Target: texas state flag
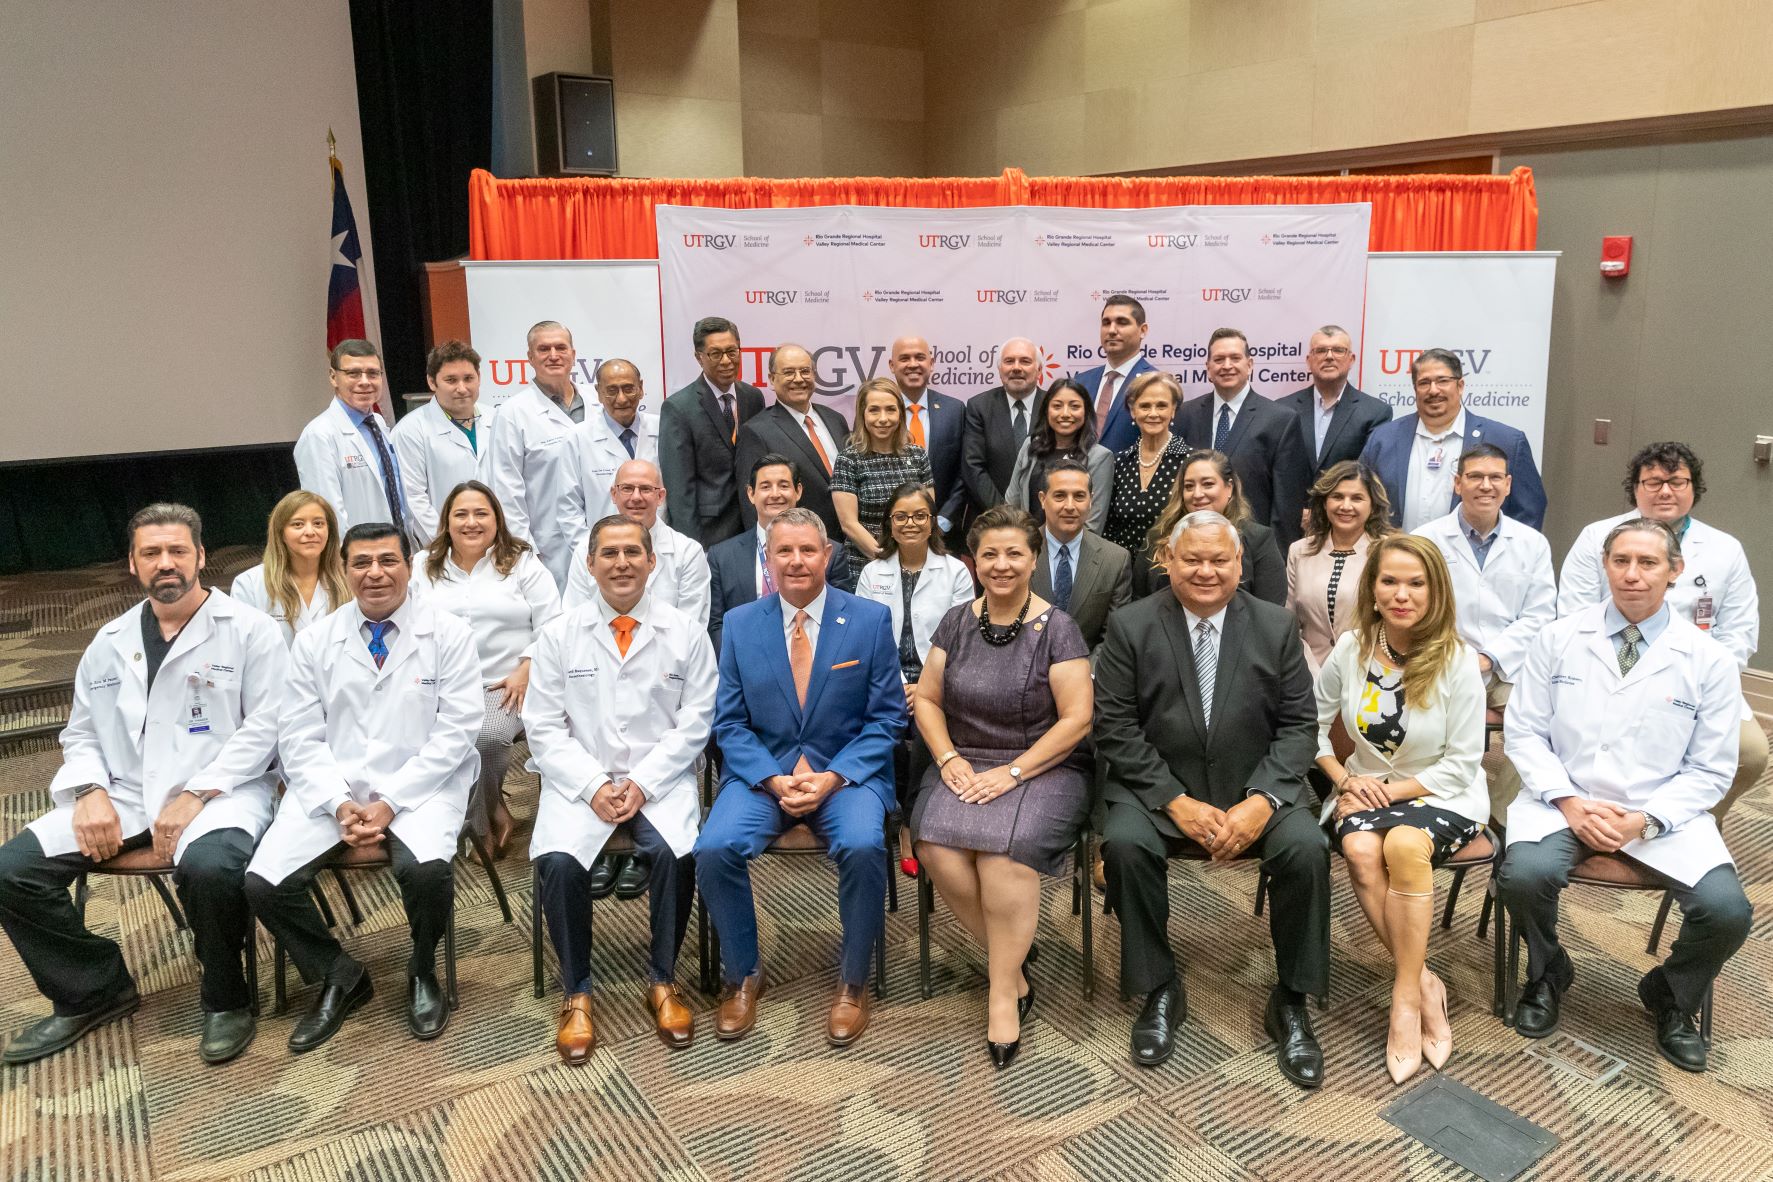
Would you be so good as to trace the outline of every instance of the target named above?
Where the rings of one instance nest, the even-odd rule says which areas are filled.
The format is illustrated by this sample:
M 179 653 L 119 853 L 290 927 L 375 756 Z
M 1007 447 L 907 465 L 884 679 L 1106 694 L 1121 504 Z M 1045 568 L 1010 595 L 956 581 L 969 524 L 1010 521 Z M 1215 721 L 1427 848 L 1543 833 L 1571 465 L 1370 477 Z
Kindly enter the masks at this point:
M 327 310 L 327 348 L 347 339 L 362 339 L 365 335 L 365 325 L 358 270 L 358 262 L 362 255 L 354 218 L 342 174 L 341 161 L 334 155 L 330 161 L 333 206 L 331 234 L 332 254 Z

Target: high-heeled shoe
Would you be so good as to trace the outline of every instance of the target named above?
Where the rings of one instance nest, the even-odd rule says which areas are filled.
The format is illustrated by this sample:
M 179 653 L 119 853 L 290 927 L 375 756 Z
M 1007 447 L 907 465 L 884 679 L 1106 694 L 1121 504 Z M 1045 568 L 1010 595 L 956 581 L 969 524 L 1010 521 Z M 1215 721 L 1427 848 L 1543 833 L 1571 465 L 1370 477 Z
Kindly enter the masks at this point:
M 1038 959 L 1038 945 L 1031 945 L 1029 952 L 1022 965 L 1022 974 L 1029 987 L 1028 993 L 1018 998 L 1017 1002 L 1018 1022 L 1025 1022 L 1034 1005 L 1035 990 L 1032 980 L 1028 973 L 1029 966 Z
M 1452 1051 L 1452 1034 L 1447 1008 L 1447 997 L 1444 982 L 1435 974 L 1428 972 L 1424 975 L 1433 982 L 1433 1001 L 1425 994 L 1422 1015 L 1423 1038 L 1421 1044 L 1421 1053 L 1424 1060 L 1437 1070 L 1443 1068 Z M 1431 1037 L 1430 1028 L 1435 1027 L 1435 1033 Z
M 997 1069 L 1004 1069 L 1015 1059 L 1019 1051 L 1020 1038 L 1007 1043 L 1001 1043 L 988 1040 L 987 1045 L 992 1062 Z
M 914 879 L 919 875 L 919 861 L 913 857 L 900 858 L 899 865 L 900 872 L 907 877 Z
M 1414 1039 L 1396 1037 L 1396 1021 L 1391 1022 L 1388 1028 L 1385 1058 L 1386 1069 L 1394 1085 L 1401 1085 L 1414 1075 L 1421 1067 L 1422 1057 L 1420 1015 L 1414 1023 L 1410 1024 L 1410 1030 L 1414 1035 Z

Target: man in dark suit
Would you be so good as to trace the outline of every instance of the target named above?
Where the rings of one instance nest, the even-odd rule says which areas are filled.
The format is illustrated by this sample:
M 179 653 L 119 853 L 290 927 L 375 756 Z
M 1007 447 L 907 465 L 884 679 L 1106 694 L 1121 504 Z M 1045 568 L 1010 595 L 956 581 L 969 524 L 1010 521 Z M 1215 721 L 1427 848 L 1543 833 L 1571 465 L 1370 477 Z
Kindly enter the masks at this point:
M 1013 338 L 1003 343 L 997 364 L 1002 384 L 975 395 L 966 403 L 962 455 L 962 478 L 969 496 L 967 520 L 1005 500 L 1018 451 L 1028 435 L 1041 391 L 1038 381 L 1040 366 L 1038 348 L 1027 338 Z
M 1092 393 L 1098 427 L 1098 442 L 1113 453 L 1138 440 L 1139 433 L 1125 404 L 1125 391 L 1134 378 L 1154 368 L 1144 357 L 1143 348 L 1148 328 L 1142 303 L 1128 295 L 1115 293 L 1105 303 L 1100 320 L 1100 345 L 1106 364 L 1069 375 Z
M 938 527 L 951 538 L 963 521 L 968 490 L 962 477 L 962 455 L 965 426 L 965 402 L 928 388 L 934 353 L 925 338 L 907 335 L 894 340 L 888 361 L 889 369 L 906 401 L 909 441 L 923 447 L 929 455 L 938 510 Z
M 1194 447 L 1211 447 L 1229 456 L 1253 518 L 1274 530 L 1282 554 L 1302 533 L 1302 516 L 1312 475 L 1311 462 L 1294 413 L 1252 390 L 1250 383 L 1252 365 L 1247 338 L 1236 328 L 1219 328 L 1211 335 L 1206 369 L 1215 393 L 1186 402 L 1176 417 L 1176 430 Z
M 802 345 L 782 344 L 772 352 L 769 363 L 769 380 L 776 402 L 741 426 L 735 456 L 735 471 L 750 473 L 762 456 L 772 453 L 794 457 L 803 477 L 801 505 L 817 514 L 833 536 L 842 536 L 829 489 L 832 468 L 850 430 L 841 413 L 814 402 L 815 372 L 810 353 Z M 739 506 L 744 529 L 754 528 L 758 522 L 755 508 L 747 501 Z
M 768 526 L 779 514 L 798 505 L 802 489 L 799 467 L 794 460 L 780 454 L 767 454 L 759 459 L 749 474 L 746 495 L 758 521 L 756 527 L 717 544 L 706 552 L 711 572 L 711 598 L 708 630 L 716 653 L 720 649 L 724 613 L 776 591 L 766 564 Z M 826 574 L 827 584 L 850 591 L 853 582 L 845 546 L 833 546 Z
M 1392 420 L 1391 404 L 1356 389 L 1347 381 L 1356 359 L 1349 333 L 1338 325 L 1325 325 L 1310 336 L 1306 360 L 1314 378 L 1311 385 L 1277 400 L 1278 405 L 1291 409 L 1299 418 L 1302 440 L 1312 463 L 1313 478 L 1338 462 L 1357 459 L 1374 429 Z
M 1417 411 L 1393 420 L 1373 432 L 1359 458 L 1376 471 L 1390 498 L 1393 524 L 1410 533 L 1460 506 L 1452 484 L 1459 457 L 1478 443 L 1489 443 L 1505 452 L 1513 488 L 1503 506 L 1504 515 L 1542 530 L 1548 499 L 1528 441 L 1518 429 L 1464 410 L 1462 364 L 1456 353 L 1433 347 L 1420 353 L 1410 364 Z
M 1171 534 L 1170 591 L 1149 596 L 1112 615 L 1096 663 L 1095 749 L 1106 762 L 1103 849 L 1109 902 L 1122 923 L 1122 990 L 1148 995 L 1131 1038 L 1134 1063 L 1153 1067 L 1169 1057 L 1186 1010 L 1186 998 L 1167 935 L 1166 858 L 1191 851 L 1224 862 L 1254 852 L 1271 876 L 1269 915 L 1279 980 L 1269 997 L 1264 1018 L 1283 1075 L 1303 1088 L 1323 1083 L 1323 1059 L 1307 1014 L 1305 994 L 1322 994 L 1329 984 L 1329 842 L 1308 805 L 1305 777 L 1318 745 L 1312 682 L 1293 614 L 1238 590 L 1239 536 L 1223 515 L 1202 510 L 1183 517 Z
M 1085 464 L 1069 459 L 1056 462 L 1050 469 L 1040 500 L 1045 516 L 1044 543 L 1032 580 L 1033 592 L 1072 616 L 1092 652 L 1100 642 L 1110 613 L 1131 601 L 1131 555 L 1122 547 L 1085 528 L 1091 507 L 1090 472 Z
M 740 340 L 736 325 L 722 317 L 699 319 L 693 330 L 694 351 L 703 374 L 662 402 L 659 421 L 659 466 L 668 495 L 665 508 L 668 525 L 709 548 L 743 529 L 734 460 L 740 426 L 764 409 L 763 395 L 757 388 L 739 380 Z

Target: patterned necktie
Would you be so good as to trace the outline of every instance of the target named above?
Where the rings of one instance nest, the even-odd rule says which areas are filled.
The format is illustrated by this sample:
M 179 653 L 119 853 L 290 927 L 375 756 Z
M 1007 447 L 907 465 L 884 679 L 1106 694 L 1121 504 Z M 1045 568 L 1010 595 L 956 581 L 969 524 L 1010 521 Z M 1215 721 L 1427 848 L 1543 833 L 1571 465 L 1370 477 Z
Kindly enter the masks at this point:
M 793 619 L 789 645 L 790 664 L 798 701 L 804 709 L 806 702 L 813 663 L 813 653 L 811 643 L 804 626 L 810 618 L 805 610 L 797 610 Z
M 385 639 L 385 634 L 392 626 L 392 620 L 366 621 L 370 631 L 368 649 L 379 671 L 383 666 L 389 652 Z
M 809 411 L 804 417 L 804 425 L 810 440 L 827 476 L 831 476 L 832 470 L 831 459 L 820 441 L 812 416 Z
M 613 618 L 611 624 L 619 654 L 624 658 L 628 653 L 638 622 L 630 616 L 623 614 Z
M 763 593 L 767 595 L 776 593 L 776 588 L 768 564 L 764 545 L 760 542 L 758 546 L 758 559 L 762 577 Z
M 1104 374 L 1098 396 L 1096 415 L 1099 431 L 1105 429 L 1108 417 L 1113 405 L 1115 388 L 1119 375 L 1115 370 L 1107 370 Z
M 921 418 L 921 405 L 917 403 L 908 403 L 908 410 L 911 417 L 910 428 L 910 442 L 921 447 L 927 446 L 924 428 Z
M 383 476 L 384 488 L 390 511 L 390 523 L 398 526 L 404 523 L 403 506 L 398 477 L 393 456 L 381 431 L 377 415 L 373 411 L 364 417 L 363 421 L 377 450 Z
M 732 424 L 731 435 L 731 441 L 736 444 L 736 439 L 738 431 L 738 424 L 735 412 L 735 401 L 732 393 L 721 395 L 719 399 L 724 417 Z
M 621 432 L 619 438 L 631 459 L 635 457 L 635 442 L 636 436 L 633 428 L 627 427 Z
M 1229 403 L 1222 403 L 1219 417 L 1214 437 L 1213 450 L 1224 452 L 1226 448 L 1232 424 L 1232 413 Z
M 1618 654 L 1618 663 L 1621 676 L 1628 674 L 1638 661 L 1639 656 L 1638 645 L 1642 640 L 1642 633 L 1636 624 L 1628 624 L 1621 634 L 1623 643 Z
M 1052 584 L 1054 605 L 1064 611 L 1069 611 L 1069 602 L 1073 586 L 1073 572 L 1069 546 L 1059 546 L 1057 550 Z
M 1028 432 L 1027 415 L 1023 404 L 1018 401 L 1013 403 L 1012 414 L 1012 427 L 1014 435 L 1018 443 L 1024 441 L 1027 437 Z
M 1212 717 L 1214 685 L 1216 676 L 1216 641 L 1212 625 L 1203 619 L 1197 624 L 1194 654 L 1204 723 L 1210 727 Z

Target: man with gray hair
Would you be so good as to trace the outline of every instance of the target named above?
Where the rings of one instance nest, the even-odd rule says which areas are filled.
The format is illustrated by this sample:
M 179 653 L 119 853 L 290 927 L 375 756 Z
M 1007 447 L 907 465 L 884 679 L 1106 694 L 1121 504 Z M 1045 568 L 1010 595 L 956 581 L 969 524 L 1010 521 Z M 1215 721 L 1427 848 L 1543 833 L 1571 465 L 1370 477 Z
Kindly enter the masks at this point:
M 1295 412 L 1299 418 L 1303 441 L 1312 465 L 1313 478 L 1337 462 L 1358 459 L 1372 430 L 1391 420 L 1393 412 L 1391 405 L 1354 387 L 1348 379 L 1357 359 L 1350 333 L 1339 325 L 1326 324 L 1310 335 L 1306 359 L 1312 378 L 1310 385 L 1276 400 L 1278 404 Z
M 1293 614 L 1238 589 L 1242 549 L 1235 526 L 1215 511 L 1197 511 L 1181 518 L 1157 556 L 1167 564 L 1171 589 L 1134 602 L 1109 616 L 1105 641 L 1097 652 L 1095 743 L 1106 766 L 1103 848 L 1109 903 L 1122 922 L 1122 990 L 1146 995 L 1132 1032 L 1131 1058 L 1140 1066 L 1157 1066 L 1174 1051 L 1176 1030 L 1186 1017 L 1186 993 L 1168 938 L 1167 859 L 1182 855 L 1224 861 L 1254 854 L 1271 877 L 1269 919 L 1280 981 L 1269 995 L 1264 1021 L 1284 1077 L 1306 1089 L 1323 1083 L 1323 1059 L 1306 1010 L 1305 997 L 1328 989 L 1329 927 L 1329 844 L 1309 805 L 1305 779 L 1317 748 L 1317 720 L 1311 678 Z
M 1496 878 L 1498 894 L 1528 943 L 1527 984 L 1515 1012 L 1515 1030 L 1527 1038 L 1545 1037 L 1558 1027 L 1561 996 L 1573 982 L 1574 965 L 1557 940 L 1558 898 L 1576 864 L 1596 855 L 1618 855 L 1663 883 L 1683 907 L 1684 925 L 1665 962 L 1640 979 L 1637 995 L 1655 1023 L 1659 1052 L 1675 1066 L 1698 1073 L 1707 1065 L 1707 1044 L 1694 1020 L 1722 966 L 1747 938 L 1753 913 L 1711 810 L 1724 799 L 1736 765 L 1741 690 L 1736 662 L 1728 650 L 1670 607 L 1667 594 L 1684 569 L 1679 539 L 1662 521 L 1636 516 L 1612 527 L 1601 550 L 1609 597 L 1545 626 L 1530 649 L 1510 700 L 1504 751 L 1522 782 L 1507 814 L 1507 856 Z
M 1018 451 L 1032 427 L 1035 406 L 1040 397 L 1040 350 L 1029 338 L 1014 337 L 1004 342 L 999 351 L 998 368 L 1001 384 L 973 396 L 966 404 L 960 472 L 969 494 L 968 521 L 982 511 L 1005 502 Z

